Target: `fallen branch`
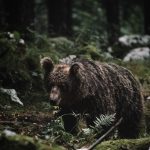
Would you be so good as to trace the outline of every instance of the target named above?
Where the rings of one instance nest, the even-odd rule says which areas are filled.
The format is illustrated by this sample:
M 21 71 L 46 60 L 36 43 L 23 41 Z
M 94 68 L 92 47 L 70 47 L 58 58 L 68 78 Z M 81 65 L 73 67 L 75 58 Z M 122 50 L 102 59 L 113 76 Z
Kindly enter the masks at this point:
M 18 124 L 18 122 L 14 121 L 0 121 L 0 124 L 7 124 L 5 125 L 12 124 Z
M 121 118 L 116 122 L 117 123 L 113 126 L 102 136 L 94 143 L 86 150 L 91 150 L 96 147 L 99 143 L 103 141 L 103 139 L 107 137 L 114 129 L 116 129 L 117 126 L 122 122 L 123 118 Z
M 33 123 L 31 122 L 27 122 L 21 121 L 23 122 L 15 121 L 0 121 L 0 124 L 7 125 L 27 125 Z
M 118 125 L 122 122 L 123 118 L 120 118 L 108 131 L 95 142 L 89 147 L 87 148 L 82 148 L 77 150 L 92 150 L 100 143 L 113 131 L 117 128 Z

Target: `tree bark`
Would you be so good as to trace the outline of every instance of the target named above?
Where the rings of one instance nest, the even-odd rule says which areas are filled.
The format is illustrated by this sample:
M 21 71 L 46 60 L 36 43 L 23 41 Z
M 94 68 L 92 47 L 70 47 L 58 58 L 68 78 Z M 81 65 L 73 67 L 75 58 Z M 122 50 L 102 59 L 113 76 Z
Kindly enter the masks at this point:
M 2 29 L 3 23 L 3 2 L 4 1 L 0 0 L 0 31 Z
M 51 36 L 67 36 L 71 35 L 72 31 L 72 0 L 47 0 L 48 14 L 48 31 Z
M 14 31 L 18 31 L 22 33 L 26 33 L 27 32 L 27 28 L 29 28 L 33 29 L 34 23 L 34 0 L 27 1 L 25 0 L 12 0 L 14 1 L 8 0 L 1 0 L 2 5 L 3 9 L 2 11 L 3 17 L 3 19 L 0 24 L 2 32 L 3 31 L 8 31 L 12 32 Z
M 107 22 L 108 39 L 110 45 L 113 45 L 118 39 L 120 32 L 120 27 L 119 12 L 119 0 L 103 0 L 103 5 L 106 12 Z
M 144 28 L 145 34 L 146 34 L 150 35 L 150 18 L 149 5 L 149 0 L 144 0 Z

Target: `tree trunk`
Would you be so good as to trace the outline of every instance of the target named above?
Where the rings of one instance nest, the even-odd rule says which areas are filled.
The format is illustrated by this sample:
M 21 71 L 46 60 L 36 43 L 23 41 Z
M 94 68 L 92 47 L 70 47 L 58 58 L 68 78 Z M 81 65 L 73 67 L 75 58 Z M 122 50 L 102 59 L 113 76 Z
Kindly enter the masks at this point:
M 120 28 L 119 13 L 119 0 L 103 0 L 103 5 L 105 9 L 106 13 L 107 20 L 107 24 L 108 38 L 109 44 L 112 45 L 117 41 L 120 33 Z
M 71 18 L 72 14 L 72 0 L 47 0 L 48 14 L 48 31 L 51 36 L 67 36 L 71 35 L 72 31 L 72 16 Z
M 2 0 L 0 0 L 0 30 L 2 28 L 3 24 L 3 7 Z
M 144 0 L 144 28 L 145 34 L 146 34 L 150 35 L 150 18 L 149 5 L 149 0 Z
M 2 23 L 0 24 L 2 28 L 0 29 L 3 31 L 8 31 L 12 32 L 14 31 L 18 31 L 22 33 L 26 33 L 27 32 L 27 28 L 29 28 L 33 29 L 34 17 L 34 0 L 27 1 L 25 0 L 12 0 L 14 1 L 8 0 L 1 0 L 3 5 L 3 12 L 2 10 L 3 16 L 3 21 L 1 21 Z

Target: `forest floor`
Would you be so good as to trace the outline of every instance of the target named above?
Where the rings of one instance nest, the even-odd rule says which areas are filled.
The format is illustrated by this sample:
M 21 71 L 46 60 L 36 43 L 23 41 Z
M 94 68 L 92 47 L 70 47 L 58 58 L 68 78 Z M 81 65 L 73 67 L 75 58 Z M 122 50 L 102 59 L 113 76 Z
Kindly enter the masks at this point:
M 39 107 L 40 104 L 36 106 L 38 107 L 37 110 L 35 106 L 29 105 L 25 107 L 16 107 L 12 109 L 8 110 L 10 108 L 7 106 L 9 108 L 5 108 L 6 110 L 2 109 L 4 110 L 0 111 L 0 130 L 2 130 L 7 129 L 15 132 L 22 135 L 35 136 L 39 137 L 40 135 L 41 137 L 42 133 L 46 127 L 51 121 L 52 117 L 53 116 L 52 111 L 47 110 L 47 111 L 41 108 L 40 110 Z
M 1 147 L 3 149 L 8 149 L 10 148 L 8 143 L 11 143 L 11 140 L 13 141 L 13 143 L 17 142 L 18 144 L 17 143 L 18 146 L 12 144 L 12 145 L 14 148 L 14 150 L 17 149 L 21 148 L 20 145 L 22 145 L 22 140 L 23 142 L 23 146 L 24 148 L 28 150 L 28 145 L 27 147 L 26 143 L 31 142 L 30 138 L 30 136 L 33 140 L 32 144 L 36 146 L 37 142 L 35 141 L 42 141 L 40 144 L 40 148 L 39 148 L 39 144 L 38 144 L 36 149 L 43 149 L 45 150 L 54 149 L 59 150 L 63 148 L 59 147 L 52 146 L 54 143 L 54 145 L 58 144 L 51 140 L 50 138 L 49 140 L 48 131 L 49 127 L 51 122 L 53 118 L 53 112 L 50 110 L 44 110 L 46 109 L 42 107 L 40 103 L 38 105 L 37 103 L 34 105 L 28 105 L 24 107 L 17 105 L 19 106 L 15 106 L 12 108 L 10 108 L 10 106 L 1 107 L 0 116 L 0 130 L 2 133 L 0 136 L 0 144 L 2 140 L 3 142 L 3 136 L 1 136 L 5 133 L 6 135 L 5 142 L 4 146 L 7 148 Z M 18 136 L 16 138 L 10 140 L 9 138 L 9 134 L 12 135 L 14 134 Z M 24 142 L 25 144 L 26 146 L 24 147 Z M 41 146 L 42 143 L 44 146 L 44 148 L 43 145 Z M 49 146 L 47 147 L 45 147 L 45 146 Z M 7 138 L 8 135 L 8 140 Z M 19 137 L 19 142 L 18 140 Z M 27 135 L 27 139 L 26 137 Z
M 50 126 L 50 124 L 53 120 L 53 112 L 50 108 L 50 110 L 46 109 L 46 111 L 40 103 L 36 105 L 38 106 L 29 105 L 25 107 L 20 107 L 16 106 L 13 108 L 9 110 L 9 107 L 4 109 L 0 111 L 0 131 L 9 130 L 14 132 L 18 135 L 28 136 L 33 138 L 34 139 L 39 140 L 43 139 L 42 145 L 44 142 L 44 144 L 49 147 L 42 150 L 47 150 L 51 149 L 56 150 L 66 149 L 68 150 L 72 150 L 76 149 L 72 146 L 69 138 L 69 141 L 67 138 L 65 143 L 65 140 L 61 139 L 57 141 L 56 139 L 52 140 L 53 139 L 48 139 L 48 132 L 47 132 Z M 139 150 L 147 150 L 148 147 L 150 147 L 150 138 L 146 137 L 148 138 L 142 138 L 138 140 L 132 140 L 134 141 L 128 140 L 118 140 L 112 141 L 114 140 L 104 142 L 95 149 L 100 149 L 105 150 L 111 148 L 113 149 L 111 150 L 121 150 L 126 147 L 126 150 L 134 150 L 132 149 Z M 53 141 L 54 143 L 64 147 L 59 147 L 55 148 L 50 146 Z M 89 145 L 88 141 L 85 141 L 86 145 Z M 23 141 L 28 141 L 27 139 L 23 139 Z M 77 144 L 76 147 L 82 147 Z M 136 144 L 137 149 L 134 147 Z M 76 141 L 74 140 L 72 144 Z M 67 140 L 68 140 L 68 143 L 67 144 Z M 27 146 L 26 149 L 28 150 Z M 57 136 L 54 137 L 57 138 Z M 76 140 L 80 140 L 78 139 L 76 139 Z M 90 142 L 92 145 L 91 141 Z

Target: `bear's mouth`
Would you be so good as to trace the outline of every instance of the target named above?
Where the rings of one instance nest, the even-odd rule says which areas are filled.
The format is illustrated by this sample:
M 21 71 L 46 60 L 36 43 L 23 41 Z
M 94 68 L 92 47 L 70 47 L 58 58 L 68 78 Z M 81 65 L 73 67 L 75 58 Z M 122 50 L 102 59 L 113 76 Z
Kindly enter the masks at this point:
M 60 102 L 61 99 L 57 99 L 59 100 L 50 100 L 50 104 L 53 106 L 59 106 Z

